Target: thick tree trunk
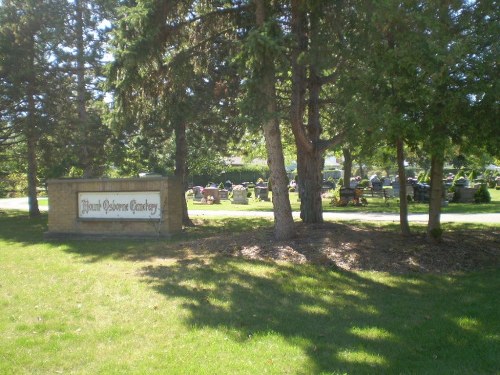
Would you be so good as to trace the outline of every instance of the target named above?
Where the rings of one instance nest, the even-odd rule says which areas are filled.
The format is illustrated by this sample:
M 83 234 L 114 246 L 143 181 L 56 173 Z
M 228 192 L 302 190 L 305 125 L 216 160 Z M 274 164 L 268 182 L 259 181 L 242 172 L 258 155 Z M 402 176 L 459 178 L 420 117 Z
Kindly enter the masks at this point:
M 347 148 L 343 148 L 344 164 L 343 162 L 344 167 L 343 186 L 344 187 L 349 188 L 350 186 L 350 182 L 352 175 L 352 167 L 353 161 L 351 151 Z
M 274 230 L 274 235 L 276 239 L 281 240 L 289 239 L 295 236 L 295 230 L 290 201 L 289 199 L 288 180 L 284 163 L 284 159 L 282 149 L 281 137 L 278 120 L 276 119 L 269 119 L 264 125 L 264 132 L 268 159 L 268 163 L 270 170 L 270 179 L 272 182 L 272 195 L 274 218 L 275 227 Z M 268 108 L 270 111 L 272 108 Z
M 181 200 L 183 208 L 182 209 L 182 222 L 184 226 L 194 226 L 194 224 L 189 217 L 185 192 L 187 188 L 187 174 L 188 170 L 187 165 L 187 158 L 188 150 L 186 136 L 186 126 L 183 121 L 179 121 L 175 129 L 175 141 L 176 145 L 175 162 L 175 170 L 174 174 L 181 182 L 182 187 L 181 196 L 178 196 Z
M 408 202 L 406 197 L 407 193 L 406 188 L 406 176 L 404 162 L 404 141 L 399 137 L 396 142 L 397 153 L 397 157 L 398 173 L 400 189 L 399 193 L 400 207 L 400 225 L 401 233 L 405 236 L 409 236 L 411 233 L 408 220 Z
M 272 182 L 272 190 L 275 229 L 274 227 L 274 237 L 279 240 L 285 240 L 295 237 L 295 231 L 288 189 L 288 179 L 285 168 L 281 136 L 277 114 L 277 105 L 275 87 L 276 80 L 274 62 L 271 58 L 267 58 L 263 56 L 261 76 L 262 80 L 261 87 L 262 96 L 266 98 L 267 107 L 265 109 L 264 122 L 263 126 L 270 171 L 270 178 Z M 255 0 L 256 8 L 256 19 L 258 27 L 263 27 L 265 23 L 268 14 L 267 9 L 269 5 L 267 0 Z
M 444 150 L 435 150 L 431 158 L 431 190 L 429 208 L 429 218 L 427 232 L 427 238 L 433 242 L 441 242 L 442 238 L 442 232 L 440 219 L 443 191 L 443 179 L 444 157 Z
M 301 194 L 300 216 L 302 221 L 305 223 L 323 223 L 323 212 L 321 195 L 322 177 L 321 169 L 322 163 L 322 156 L 317 152 L 311 154 L 299 153 L 297 157 L 297 168 L 299 179 L 299 187 Z

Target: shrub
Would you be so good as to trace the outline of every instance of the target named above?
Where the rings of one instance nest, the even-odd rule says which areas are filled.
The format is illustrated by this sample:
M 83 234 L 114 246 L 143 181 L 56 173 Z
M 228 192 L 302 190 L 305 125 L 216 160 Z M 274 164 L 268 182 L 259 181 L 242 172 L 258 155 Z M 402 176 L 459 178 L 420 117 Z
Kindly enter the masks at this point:
M 0 183 L 0 196 L 16 196 L 14 195 L 25 196 L 28 192 L 27 174 L 22 173 L 11 173 L 4 178 Z
M 476 170 L 472 170 L 469 175 L 468 178 L 470 182 L 471 180 L 471 182 L 475 180 L 476 178 L 477 180 L 478 174 Z
M 364 179 L 359 182 L 359 187 L 366 188 L 369 186 L 369 181 L 368 179 Z
M 480 188 L 478 190 L 474 195 L 474 199 L 475 203 L 490 203 L 491 201 L 491 197 L 487 187 L 486 184 L 481 184 Z
M 426 173 L 423 171 L 419 172 L 419 173 L 417 177 L 417 181 L 420 183 L 424 182 L 425 180 Z
M 452 183 L 452 186 L 455 186 L 457 181 L 460 179 L 460 178 L 465 177 L 465 172 L 464 174 L 463 170 L 460 170 L 455 176 Z
M 8 183 L 6 181 L 0 180 L 0 198 L 6 196 L 8 191 Z

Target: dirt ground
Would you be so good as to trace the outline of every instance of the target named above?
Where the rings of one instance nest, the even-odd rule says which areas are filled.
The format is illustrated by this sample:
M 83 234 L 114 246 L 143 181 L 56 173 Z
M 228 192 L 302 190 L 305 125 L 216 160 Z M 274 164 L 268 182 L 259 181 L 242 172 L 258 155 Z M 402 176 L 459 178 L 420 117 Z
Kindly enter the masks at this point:
M 423 234 L 414 234 L 409 239 L 394 231 L 383 229 L 364 228 L 345 224 L 328 222 L 315 225 L 297 224 L 297 237 L 289 241 L 274 241 L 272 230 L 257 230 L 235 235 L 230 234 L 196 241 L 192 246 L 207 252 L 259 260 L 269 260 L 299 263 L 311 263 L 348 270 L 370 270 L 400 273 L 422 272 L 427 273 L 450 273 L 476 270 L 500 266 L 500 230 L 477 231 L 473 230 L 444 232 L 442 244 L 430 244 Z

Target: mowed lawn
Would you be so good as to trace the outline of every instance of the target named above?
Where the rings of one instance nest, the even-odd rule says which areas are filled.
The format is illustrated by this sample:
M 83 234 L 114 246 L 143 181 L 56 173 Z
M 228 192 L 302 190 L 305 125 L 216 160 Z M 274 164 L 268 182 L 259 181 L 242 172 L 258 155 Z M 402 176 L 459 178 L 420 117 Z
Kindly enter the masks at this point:
M 463 274 L 443 275 L 416 274 L 402 275 L 374 272 L 348 272 L 321 266 L 254 261 L 208 254 L 203 250 L 203 237 L 229 235 L 223 228 L 224 221 L 215 221 L 186 234 L 196 248 L 183 247 L 181 237 L 171 241 L 129 240 L 45 242 L 46 217 L 32 222 L 24 214 L 2 212 L 0 219 L 0 374 L 498 374 L 500 369 L 500 269 Z M 249 219 L 232 219 L 232 231 L 245 230 Z M 251 225 L 270 225 L 262 220 L 255 220 Z

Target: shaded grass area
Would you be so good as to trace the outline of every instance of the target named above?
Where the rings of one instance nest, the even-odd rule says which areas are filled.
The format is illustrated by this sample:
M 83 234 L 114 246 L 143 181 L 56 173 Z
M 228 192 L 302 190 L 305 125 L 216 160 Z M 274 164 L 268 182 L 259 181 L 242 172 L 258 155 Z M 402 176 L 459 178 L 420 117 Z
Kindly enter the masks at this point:
M 196 246 L 198 240 L 244 232 L 256 226 L 268 229 L 270 222 L 260 219 L 242 219 L 206 220 L 203 224 L 170 241 L 148 240 L 126 240 L 44 242 L 42 234 L 46 227 L 46 216 L 33 222 L 20 213 L 0 213 L 0 374 L 44 373 L 111 374 L 117 373 L 195 374 L 374 374 L 495 374 L 500 366 L 500 302 L 497 297 L 500 286 L 500 270 L 444 275 L 420 274 L 400 275 L 378 272 L 348 272 L 329 267 L 249 260 L 216 255 Z M 179 246 L 190 238 L 191 247 Z

